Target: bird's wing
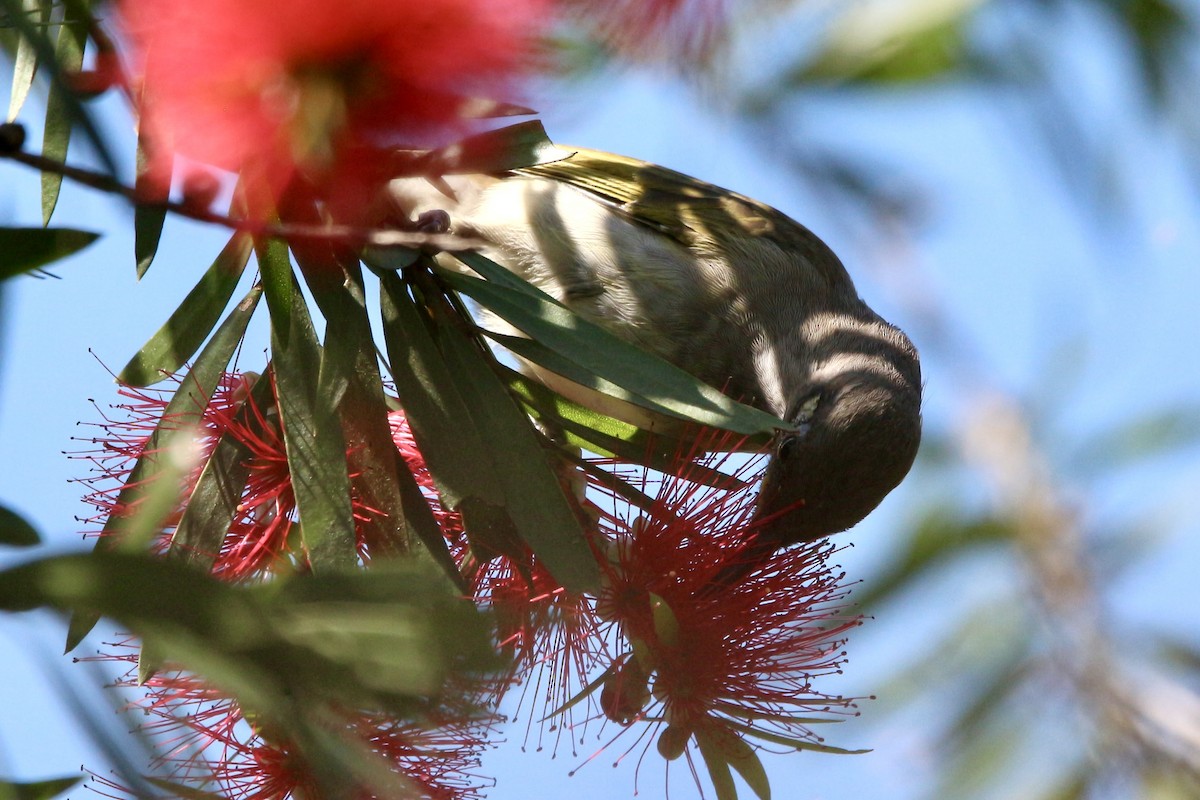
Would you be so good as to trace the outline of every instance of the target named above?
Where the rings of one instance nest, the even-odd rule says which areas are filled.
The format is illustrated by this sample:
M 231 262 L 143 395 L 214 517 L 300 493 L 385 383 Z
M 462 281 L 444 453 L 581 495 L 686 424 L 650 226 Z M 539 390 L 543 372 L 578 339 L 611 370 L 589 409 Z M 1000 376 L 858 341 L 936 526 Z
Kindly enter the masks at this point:
M 826 276 L 833 284 L 843 280 L 844 270 L 833 252 L 811 231 L 777 210 L 745 196 L 666 168 L 636 159 L 589 149 L 563 146 L 575 153 L 570 158 L 517 170 L 517 174 L 554 179 L 590 193 L 633 221 L 651 227 L 690 248 L 702 243 L 714 244 L 722 249 L 735 248 L 747 238 L 768 241 L 787 251 L 803 254 L 822 271 L 830 270 Z
M 549 177 L 587 191 L 615 207 L 633 220 L 650 226 L 686 244 L 691 244 L 700 229 L 711 237 L 730 225 L 752 235 L 788 234 L 787 228 L 800 226 L 779 212 L 751 199 L 663 167 L 627 157 L 577 147 L 564 147 L 575 152 L 570 158 L 518 170 L 522 174 Z

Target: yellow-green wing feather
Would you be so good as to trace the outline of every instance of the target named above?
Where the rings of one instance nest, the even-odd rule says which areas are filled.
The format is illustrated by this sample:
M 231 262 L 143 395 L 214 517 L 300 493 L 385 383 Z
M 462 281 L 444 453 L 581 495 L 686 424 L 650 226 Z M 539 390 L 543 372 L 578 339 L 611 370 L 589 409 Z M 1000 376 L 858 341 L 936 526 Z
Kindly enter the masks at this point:
M 689 247 L 706 244 L 722 250 L 737 249 L 735 240 L 766 239 L 787 250 L 800 252 L 820 268 L 828 266 L 839 273 L 843 270 L 836 257 L 815 234 L 777 210 L 745 196 L 666 168 L 628 157 L 582 148 L 563 146 L 575 152 L 571 157 L 518 170 L 519 174 L 551 178 L 589 192 L 635 221 L 650 226 Z

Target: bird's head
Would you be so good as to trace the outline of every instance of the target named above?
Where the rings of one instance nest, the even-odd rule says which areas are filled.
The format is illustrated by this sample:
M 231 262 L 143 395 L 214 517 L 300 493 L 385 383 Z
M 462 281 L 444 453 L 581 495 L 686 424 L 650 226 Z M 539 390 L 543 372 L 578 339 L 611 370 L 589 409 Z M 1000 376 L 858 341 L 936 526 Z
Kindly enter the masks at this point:
M 866 517 L 907 474 L 915 458 L 921 434 L 921 388 L 919 364 L 915 348 L 903 333 L 878 319 L 857 336 L 860 345 L 850 349 L 839 348 L 814 365 L 792 391 L 785 418 L 796 427 L 777 435 L 759 496 L 760 539 L 777 547 L 810 540 L 848 529 Z

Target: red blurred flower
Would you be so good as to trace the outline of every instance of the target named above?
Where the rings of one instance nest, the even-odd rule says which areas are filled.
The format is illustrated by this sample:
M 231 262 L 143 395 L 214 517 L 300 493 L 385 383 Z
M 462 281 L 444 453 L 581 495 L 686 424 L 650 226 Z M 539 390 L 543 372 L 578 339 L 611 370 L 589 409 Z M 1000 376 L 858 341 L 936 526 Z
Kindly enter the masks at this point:
M 164 667 L 142 684 L 137 683 L 137 641 L 129 640 L 108 645 L 108 653 L 80 660 L 115 662 L 130 667 L 114 684 L 139 695 L 129 705 L 147 718 L 138 728 L 155 745 L 156 757 L 151 766 L 156 775 L 188 787 L 213 792 L 232 800 L 277 800 L 320 797 L 316 778 L 304 759 L 287 740 L 273 737 L 246 719 L 237 701 L 193 674 Z M 477 774 L 480 753 L 486 748 L 494 718 L 477 714 L 473 687 L 451 685 L 437 707 L 429 710 L 423 723 L 399 720 L 387 715 L 362 711 L 345 711 L 343 733 L 369 747 L 413 792 L 411 797 L 429 800 L 468 800 L 481 797 L 488 782 Z M 137 793 L 109 779 L 98 780 L 118 796 L 132 796 Z M 366 786 L 351 795 L 366 800 L 374 796 Z
M 358 146 L 393 143 L 402 138 L 412 145 L 462 125 L 464 96 L 502 97 L 512 92 L 515 79 L 529 64 L 531 46 L 546 17 L 548 0 L 426 0 L 420 3 L 361 0 L 297 0 L 283 5 L 265 0 L 121 0 L 120 23 L 134 47 L 134 71 L 142 77 L 142 123 L 153 141 L 157 175 L 168 175 L 173 153 L 242 173 L 244 184 L 276 196 L 298 170 L 321 182 L 332 173 L 362 165 L 340 163 L 342 154 Z

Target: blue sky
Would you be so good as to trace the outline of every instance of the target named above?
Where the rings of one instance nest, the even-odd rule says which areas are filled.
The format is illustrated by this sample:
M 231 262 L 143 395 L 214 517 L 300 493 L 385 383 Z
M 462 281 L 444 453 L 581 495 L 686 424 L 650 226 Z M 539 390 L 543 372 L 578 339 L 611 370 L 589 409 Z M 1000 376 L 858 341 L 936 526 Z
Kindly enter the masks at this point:
M 1050 162 L 1029 153 L 991 97 L 956 88 L 855 103 L 821 98 L 806 109 L 806 128 L 852 154 L 880 158 L 926 192 L 928 211 L 914 239 L 902 243 L 864 240 L 830 216 L 831 204 L 789 181 L 753 144 L 755 131 L 702 109 L 671 81 L 628 75 L 595 82 L 570 99 L 548 97 L 542 116 L 553 139 L 649 159 L 772 203 L 818 232 L 842 255 L 866 300 L 920 341 L 928 321 L 897 296 L 914 295 L 946 311 L 961 358 L 953 362 L 934 348 L 926 352 L 927 422 L 931 430 L 952 431 L 971 409 L 975 389 L 992 386 L 1030 406 L 1055 407 L 1057 421 L 1041 442 L 1053 463 L 1067 465 L 1074 444 L 1119 422 L 1180 403 L 1200 404 L 1196 348 L 1200 329 L 1200 228 L 1180 157 L 1167 138 L 1132 119 L 1111 125 L 1125 164 L 1128 198 L 1113 231 L 1101 236 L 1065 192 Z M 79 463 L 67 459 L 79 421 L 97 418 L 88 398 L 104 405 L 115 400 L 114 386 L 98 360 L 115 370 L 144 342 L 197 279 L 224 241 L 223 233 L 178 220 L 169 221 L 158 259 L 142 282 L 135 281 L 129 211 L 96 193 L 68 186 L 55 222 L 105 232 L 99 244 L 53 269 L 62 278 L 11 282 L 2 308 L 0 367 L 0 500 L 33 519 L 52 547 L 78 547 Z M 1073 477 L 1085 517 L 1103 520 L 1154 515 L 1165 542 L 1109 599 L 1123 625 L 1168 627 L 1196 641 L 1200 632 L 1191 609 L 1199 607 L 1200 522 L 1192 500 L 1200 483 L 1195 450 L 1090 484 Z M 49 615 L 0 617 L 0 774 L 29 779 L 65 775 L 104 763 L 68 713 L 49 673 L 60 668 L 75 685 L 88 686 L 87 672 L 58 658 L 64 629 Z M 889 716 L 839 725 L 830 735 L 834 743 L 875 748 L 866 756 L 834 758 L 806 754 L 766 760 L 778 796 L 813 798 L 912 798 L 940 762 L 926 721 Z M 632 795 L 633 770 L 602 757 L 571 779 L 565 775 L 581 758 L 520 752 L 520 726 L 481 769 L 498 778 L 494 800 L 544 796 L 588 800 Z M 852 578 L 865 578 L 890 556 L 889 530 L 910 519 L 924 496 L 946 490 L 916 476 L 848 537 L 857 545 L 842 558 Z M 912 643 L 897 641 L 895 620 L 852 640 L 849 673 L 833 691 L 867 694 Z M 0 222 L 35 225 L 39 220 L 36 174 L 0 162 Z M 922 596 L 890 609 L 901 621 L 911 620 L 922 642 L 938 624 L 937 600 Z M 983 597 L 1003 575 L 982 569 L 946 586 L 956 598 Z M 640 797 L 663 796 L 655 755 L 647 759 Z M 1080 46 L 1091 90 L 1106 98 L 1105 65 L 1088 63 L 1087 47 Z M 242 364 L 254 364 L 266 342 L 260 326 L 247 345 Z M 677 768 L 671 778 L 672 797 L 692 797 L 689 776 Z M 1096 105 L 1097 122 L 1107 125 L 1113 101 Z M 124 124 L 116 111 L 104 115 L 114 132 Z M 967 476 L 964 491 L 979 491 Z

